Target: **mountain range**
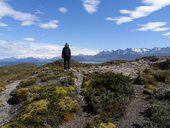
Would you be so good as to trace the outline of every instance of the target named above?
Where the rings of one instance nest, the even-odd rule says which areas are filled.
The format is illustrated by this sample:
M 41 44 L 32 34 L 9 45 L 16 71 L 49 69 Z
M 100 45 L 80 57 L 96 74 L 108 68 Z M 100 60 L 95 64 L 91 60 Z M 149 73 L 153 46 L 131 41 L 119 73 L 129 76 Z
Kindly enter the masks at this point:
M 160 48 L 156 47 L 151 49 L 145 48 L 128 48 L 123 50 L 123 49 L 114 50 L 108 51 L 102 51 L 97 54 L 93 56 L 86 55 L 82 55 L 72 56 L 72 59 L 81 62 L 103 62 L 113 60 L 134 60 L 142 57 L 149 56 L 170 56 L 170 47 Z M 22 63 L 26 63 L 41 64 L 45 64 L 62 58 L 58 57 L 57 57 L 49 59 L 45 59 L 29 57 L 30 58 L 10 58 L 0 59 L 0 66 L 8 65 L 12 65 Z

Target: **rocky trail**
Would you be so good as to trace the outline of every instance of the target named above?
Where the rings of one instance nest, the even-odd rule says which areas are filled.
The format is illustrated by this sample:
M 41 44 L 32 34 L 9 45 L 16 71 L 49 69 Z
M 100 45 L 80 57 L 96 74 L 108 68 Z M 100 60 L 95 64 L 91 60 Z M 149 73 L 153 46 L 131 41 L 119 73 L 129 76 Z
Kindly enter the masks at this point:
M 91 117 L 90 116 L 89 118 L 88 113 L 86 113 L 83 109 L 86 104 L 84 98 L 80 93 L 81 93 L 81 89 L 83 81 L 84 74 L 82 72 L 75 70 L 73 70 L 74 76 L 76 77 L 75 80 L 76 93 L 75 91 L 78 100 L 80 101 L 81 107 L 79 111 L 79 113 L 78 111 L 75 115 L 74 113 L 74 119 L 71 121 L 67 123 L 66 123 L 59 128 L 84 128 L 85 124 L 91 120 L 93 118 Z
M 11 114 L 11 110 L 13 106 L 9 104 L 8 103 L 9 97 L 10 99 L 10 94 L 18 85 L 20 81 L 16 81 L 6 86 L 6 90 L 1 93 L 0 96 L 1 105 L 0 106 L 0 126 L 4 124 L 10 120 L 13 116 L 15 114 Z
M 149 101 L 147 99 L 147 95 L 143 94 L 144 88 L 144 86 L 142 85 L 133 85 L 134 90 L 135 92 L 135 96 L 132 100 L 130 104 L 127 106 L 127 110 L 126 114 L 121 120 L 117 122 L 117 127 L 120 128 L 143 128 L 144 122 L 145 124 L 145 120 L 144 113 L 145 111 L 148 107 Z

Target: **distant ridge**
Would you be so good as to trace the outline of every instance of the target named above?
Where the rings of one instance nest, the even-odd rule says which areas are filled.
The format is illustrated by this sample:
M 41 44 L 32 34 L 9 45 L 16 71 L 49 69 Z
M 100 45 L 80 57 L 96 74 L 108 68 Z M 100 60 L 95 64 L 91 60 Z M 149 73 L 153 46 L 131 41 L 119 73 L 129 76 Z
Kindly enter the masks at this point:
M 134 60 L 142 57 L 149 56 L 170 56 L 170 47 L 161 48 L 155 47 L 151 49 L 145 48 L 128 48 L 124 50 L 121 49 L 108 51 L 102 51 L 99 53 L 93 56 L 86 55 L 82 55 L 72 56 L 72 60 L 73 59 L 80 62 L 88 61 L 93 62 L 103 62 L 113 60 Z M 57 57 L 49 59 L 45 59 L 29 57 L 30 58 L 24 58 L 20 59 L 16 58 L 12 58 L 0 59 L 0 66 L 9 65 L 11 65 L 23 63 L 43 64 L 44 64 L 57 60 L 62 59 L 59 57 Z

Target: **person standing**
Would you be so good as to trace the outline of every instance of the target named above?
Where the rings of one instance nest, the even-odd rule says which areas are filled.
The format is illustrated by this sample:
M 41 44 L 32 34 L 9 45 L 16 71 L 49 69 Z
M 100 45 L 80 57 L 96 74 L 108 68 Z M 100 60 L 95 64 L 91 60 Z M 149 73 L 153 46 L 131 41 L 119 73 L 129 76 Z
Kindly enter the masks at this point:
M 67 43 L 66 42 L 65 46 L 62 51 L 62 57 L 64 60 L 64 69 L 65 71 L 70 69 L 70 63 L 71 55 L 71 51 L 69 47 L 69 44 Z

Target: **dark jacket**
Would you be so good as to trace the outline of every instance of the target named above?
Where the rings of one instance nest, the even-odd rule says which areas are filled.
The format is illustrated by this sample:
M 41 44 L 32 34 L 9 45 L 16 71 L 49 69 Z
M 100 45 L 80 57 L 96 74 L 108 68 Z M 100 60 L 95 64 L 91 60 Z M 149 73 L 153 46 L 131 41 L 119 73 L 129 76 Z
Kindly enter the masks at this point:
M 62 58 L 70 59 L 71 57 L 71 52 L 70 48 L 65 46 L 62 51 Z

